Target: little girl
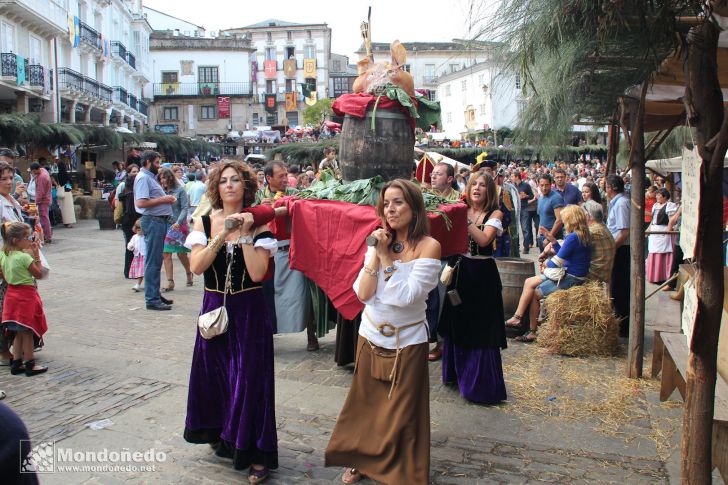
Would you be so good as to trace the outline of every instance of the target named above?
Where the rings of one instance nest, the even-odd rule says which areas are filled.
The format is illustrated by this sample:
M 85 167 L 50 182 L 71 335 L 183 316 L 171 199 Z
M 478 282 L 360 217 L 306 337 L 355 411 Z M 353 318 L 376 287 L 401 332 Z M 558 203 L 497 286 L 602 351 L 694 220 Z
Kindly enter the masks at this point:
M 27 377 L 48 371 L 47 367 L 36 365 L 33 357 L 34 343 L 34 335 L 41 340 L 48 328 L 41 300 L 36 287 L 36 278 L 43 278 L 44 269 L 41 264 L 39 243 L 35 239 L 30 226 L 20 222 L 5 222 L 0 228 L 4 243 L 3 249 L 0 253 L 0 269 L 4 278 L 8 285 L 2 310 L 2 323 L 8 331 L 15 332 L 12 349 L 11 373 L 15 375 L 25 373 Z
M 144 290 L 142 285 L 144 274 L 145 246 L 145 239 L 140 224 L 139 218 L 134 224 L 132 230 L 135 234 L 131 239 L 127 247 L 129 251 L 133 251 L 134 255 L 129 272 L 129 278 L 137 278 L 138 280 L 132 289 L 133 291 L 138 292 Z

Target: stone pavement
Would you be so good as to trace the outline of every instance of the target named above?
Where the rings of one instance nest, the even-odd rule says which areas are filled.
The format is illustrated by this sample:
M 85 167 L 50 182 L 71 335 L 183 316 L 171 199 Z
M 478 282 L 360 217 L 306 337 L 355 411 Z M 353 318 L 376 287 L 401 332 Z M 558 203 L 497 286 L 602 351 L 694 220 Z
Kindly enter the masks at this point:
M 54 230 L 55 242 L 45 250 L 52 267 L 50 280 L 39 283 L 50 327 L 39 361 L 50 366 L 48 374 L 31 378 L 0 372 L 0 388 L 8 392 L 6 401 L 24 420 L 35 443 L 54 439 L 56 447 L 75 452 L 110 451 L 144 452 L 153 448 L 160 458 L 149 465 L 154 471 L 62 471 L 41 475 L 42 484 L 91 484 L 144 483 L 215 484 L 248 483 L 243 472 L 233 470 L 228 461 L 215 457 L 206 445 L 190 445 L 183 438 L 187 383 L 202 289 L 201 277 L 192 288 L 184 287 L 184 271 L 177 261 L 175 267 L 176 290 L 168 295 L 176 301 L 172 312 L 151 312 L 144 309 L 143 295 L 131 292 L 133 282 L 122 279 L 123 239 L 121 231 L 99 231 L 96 221 L 81 221 L 75 228 Z M 455 390 L 440 384 L 440 364 L 430 365 L 432 449 L 431 481 L 438 484 L 521 483 L 668 483 L 679 479 L 679 437 L 682 415 L 681 403 L 658 403 L 656 381 L 623 379 L 625 356 L 609 359 L 572 359 L 547 355 L 541 348 L 510 342 L 503 355 L 509 402 L 491 407 L 466 403 Z M 305 334 L 275 336 L 276 402 L 280 466 L 269 483 L 338 483 L 342 469 L 323 467 L 323 452 L 348 389 L 353 367 L 337 367 L 334 361 L 334 332 L 322 339 L 320 352 L 305 352 Z M 664 318 L 665 313 L 677 318 L 678 307 L 661 295 L 648 305 L 648 318 Z M 113 422 L 97 431 L 86 425 L 106 418 Z

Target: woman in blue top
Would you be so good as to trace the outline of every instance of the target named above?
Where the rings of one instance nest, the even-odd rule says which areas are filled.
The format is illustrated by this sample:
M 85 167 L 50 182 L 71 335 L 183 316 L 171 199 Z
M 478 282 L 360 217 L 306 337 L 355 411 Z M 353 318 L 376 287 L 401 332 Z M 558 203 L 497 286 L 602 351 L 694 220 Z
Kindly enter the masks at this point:
M 164 267 L 168 282 L 168 286 L 162 290 L 168 292 L 174 290 L 173 268 L 172 255 L 176 253 L 186 272 L 187 278 L 187 286 L 193 286 L 193 275 L 190 269 L 189 255 L 190 249 L 184 246 L 185 241 L 190 231 L 188 224 L 189 200 L 184 187 L 169 168 L 162 168 L 158 175 L 160 183 L 168 195 L 175 195 L 176 201 L 172 207 L 172 213 L 164 243 L 163 257 Z
M 516 311 L 512 318 L 507 321 L 506 325 L 512 327 L 520 327 L 520 321 L 524 312 L 528 309 L 530 313 L 530 331 L 526 334 L 515 339 L 522 342 L 532 342 L 536 340 L 537 321 L 540 310 L 540 300 L 546 297 L 557 290 L 561 290 L 585 283 L 588 274 L 591 257 L 591 249 L 587 218 L 583 209 L 576 205 L 569 205 L 561 210 L 561 218 L 568 234 L 561 245 L 548 233 L 544 236 L 552 242 L 544 251 L 538 260 L 543 261 L 549 251 L 549 246 L 556 255 L 546 262 L 542 269 L 543 274 L 527 279 Z M 564 268 L 563 275 L 557 276 L 549 273 L 556 273 L 560 268 Z

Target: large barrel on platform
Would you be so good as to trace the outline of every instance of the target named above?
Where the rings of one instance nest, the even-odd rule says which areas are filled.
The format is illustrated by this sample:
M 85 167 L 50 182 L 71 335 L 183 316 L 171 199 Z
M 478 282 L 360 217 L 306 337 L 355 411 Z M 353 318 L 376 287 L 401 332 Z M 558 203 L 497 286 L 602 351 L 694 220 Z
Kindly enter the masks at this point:
M 410 123 L 410 117 L 401 111 L 394 111 L 377 108 L 376 112 L 369 108 L 364 119 L 346 115 L 342 128 L 339 152 L 339 161 L 344 181 L 350 181 L 370 178 L 380 174 L 387 181 L 399 178 L 411 179 L 413 167 L 414 136 Z M 374 119 L 374 129 L 372 130 L 372 119 Z
M 502 285 L 502 294 L 505 317 L 510 318 L 515 312 L 518 306 L 524 283 L 526 279 L 535 275 L 535 268 L 533 260 L 518 258 L 496 258 L 496 262 L 499 272 Z M 521 322 L 523 329 L 527 328 L 529 321 L 528 311 L 525 311 Z
M 99 228 L 102 230 L 111 230 L 116 229 L 116 225 L 113 219 L 113 209 L 109 203 L 105 199 L 97 202 L 96 209 L 96 214 L 99 224 Z

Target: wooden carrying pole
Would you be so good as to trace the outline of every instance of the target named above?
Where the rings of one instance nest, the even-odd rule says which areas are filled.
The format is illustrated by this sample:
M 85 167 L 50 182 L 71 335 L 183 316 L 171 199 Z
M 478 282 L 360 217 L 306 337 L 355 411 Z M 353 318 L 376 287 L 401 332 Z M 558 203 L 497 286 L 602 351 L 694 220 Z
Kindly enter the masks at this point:
M 724 113 L 723 100 L 717 69 L 719 27 L 713 21 L 705 21 L 692 29 L 687 37 L 687 58 L 684 64 L 686 84 L 684 101 L 702 160 L 700 193 L 695 251 L 697 307 L 694 323 L 687 372 L 685 406 L 683 418 L 681 476 L 682 483 L 695 484 L 711 483 L 712 464 L 711 459 L 718 342 L 722 313 L 724 292 L 722 258 L 722 180 L 723 164 L 728 144 L 728 120 Z M 714 2 L 724 9 L 727 2 L 723 0 Z M 715 141 L 714 145 L 709 147 L 708 141 Z
M 631 168 L 631 200 L 630 223 L 630 255 L 631 259 L 630 270 L 631 287 L 629 321 L 628 363 L 627 376 L 631 378 L 642 378 L 644 347 L 645 297 L 645 247 L 644 224 L 645 190 L 645 160 L 644 117 L 645 101 L 648 83 L 644 82 L 642 87 L 640 100 L 631 99 L 627 101 L 629 103 L 630 123 L 632 129 L 629 164 Z

